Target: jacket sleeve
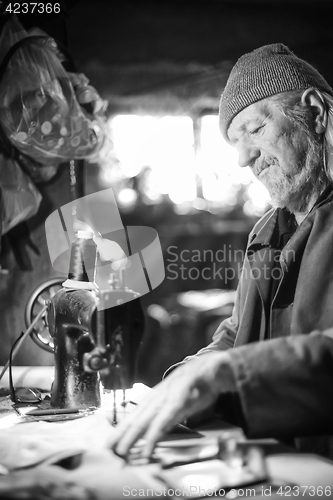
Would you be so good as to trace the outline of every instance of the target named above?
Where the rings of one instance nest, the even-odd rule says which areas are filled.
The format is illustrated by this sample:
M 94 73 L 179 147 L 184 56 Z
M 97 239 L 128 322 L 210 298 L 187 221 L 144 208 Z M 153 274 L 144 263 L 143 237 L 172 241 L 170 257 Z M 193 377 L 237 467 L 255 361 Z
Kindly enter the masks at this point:
M 312 333 L 285 338 L 274 339 L 232 349 L 229 353 L 231 360 L 230 364 L 236 379 L 237 390 L 240 402 L 244 426 L 244 430 L 249 437 L 267 437 L 296 436 L 333 433 L 333 328 L 322 332 L 316 331 Z

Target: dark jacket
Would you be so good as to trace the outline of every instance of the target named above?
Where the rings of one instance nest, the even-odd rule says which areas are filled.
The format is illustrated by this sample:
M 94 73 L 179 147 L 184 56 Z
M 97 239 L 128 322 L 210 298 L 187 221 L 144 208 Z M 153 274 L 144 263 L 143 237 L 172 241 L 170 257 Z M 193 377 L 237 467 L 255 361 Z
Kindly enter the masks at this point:
M 215 346 L 221 349 L 238 346 L 265 339 L 267 317 L 270 317 L 270 338 L 276 338 L 307 333 L 316 330 L 323 330 L 333 327 L 333 192 L 328 195 L 304 220 L 281 252 L 280 257 L 282 281 L 272 302 L 270 292 L 270 273 L 275 263 L 271 260 L 270 243 L 277 218 L 277 210 L 271 210 L 256 224 L 250 236 L 232 317 L 221 323 L 213 338 L 213 342 L 208 348 Z
M 276 293 L 272 297 L 270 272 L 274 266 L 271 257 L 270 246 L 279 210 L 271 210 L 256 224 L 250 235 L 244 264 L 237 292 L 237 296 L 232 316 L 221 323 L 213 338 L 213 342 L 197 354 L 236 347 L 231 350 L 232 365 L 236 378 L 244 430 L 249 437 L 284 437 L 307 436 L 297 440 L 299 448 L 304 451 L 311 451 L 333 458 L 333 438 L 323 434 L 333 434 L 333 193 L 331 192 L 313 209 L 300 225 L 280 254 L 282 278 Z

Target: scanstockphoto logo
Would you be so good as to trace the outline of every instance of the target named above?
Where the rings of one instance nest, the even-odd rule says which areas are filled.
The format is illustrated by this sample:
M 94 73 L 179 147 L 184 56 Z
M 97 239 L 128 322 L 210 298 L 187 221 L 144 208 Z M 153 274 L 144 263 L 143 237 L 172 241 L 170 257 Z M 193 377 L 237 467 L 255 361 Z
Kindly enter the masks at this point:
M 229 245 L 225 245 L 220 249 L 214 251 L 210 249 L 188 249 L 180 248 L 173 244 L 166 249 L 166 278 L 170 280 L 185 280 L 194 281 L 198 280 L 211 281 L 218 279 L 227 283 L 234 280 L 238 280 L 242 269 L 244 257 L 244 251 L 240 249 L 234 249 Z
M 218 280 L 222 281 L 225 285 L 239 281 L 241 273 L 245 279 L 281 280 L 283 273 L 280 263 L 282 251 L 272 249 L 268 247 L 259 252 L 255 252 L 255 265 L 244 266 L 244 262 L 246 255 L 245 250 L 233 248 L 229 243 L 218 250 L 206 249 L 188 249 L 180 248 L 175 245 L 169 246 L 166 250 L 166 279 L 173 280 L 177 280 L 194 281 L 198 280 L 211 281 Z M 295 261 L 295 250 L 289 249 L 284 252 L 284 258 L 290 262 Z
M 164 280 L 165 272 L 162 251 L 159 238 L 156 229 L 144 226 L 123 226 L 113 191 L 111 188 L 78 199 L 63 206 L 51 214 L 46 220 L 45 225 L 47 244 L 52 265 L 55 270 L 63 275 L 67 275 L 69 271 L 71 247 L 76 237 L 77 229 L 93 231 L 99 257 L 96 275 L 96 282 L 100 290 L 108 290 L 110 286 L 110 275 L 116 276 L 117 280 L 130 290 L 141 296 L 156 288 Z M 84 262 L 88 276 L 92 276 L 93 270 L 87 258 Z M 136 298 L 132 295 L 127 301 Z

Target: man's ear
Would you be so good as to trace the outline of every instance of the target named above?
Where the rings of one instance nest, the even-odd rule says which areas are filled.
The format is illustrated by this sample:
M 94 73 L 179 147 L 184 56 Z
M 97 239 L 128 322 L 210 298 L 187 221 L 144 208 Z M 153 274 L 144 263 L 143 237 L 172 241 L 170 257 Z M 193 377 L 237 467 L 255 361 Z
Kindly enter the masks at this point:
M 311 112 L 312 122 L 314 129 L 316 133 L 321 134 L 325 132 L 327 125 L 327 114 L 325 102 L 321 92 L 313 88 L 309 88 L 302 93 L 301 101 L 302 105 L 307 106 Z

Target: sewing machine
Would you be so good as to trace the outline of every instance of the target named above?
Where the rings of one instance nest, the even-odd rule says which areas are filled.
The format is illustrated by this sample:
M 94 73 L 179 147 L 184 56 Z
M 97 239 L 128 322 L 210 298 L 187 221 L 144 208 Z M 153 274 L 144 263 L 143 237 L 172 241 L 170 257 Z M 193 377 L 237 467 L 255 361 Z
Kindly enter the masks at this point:
M 76 408 L 99 407 L 101 403 L 100 381 L 105 391 L 125 390 L 133 387 L 136 355 L 143 333 L 144 320 L 141 305 L 138 299 L 139 294 L 125 287 L 123 281 L 123 272 L 110 274 L 109 289 L 100 290 L 93 286 L 89 288 L 89 282 L 72 279 L 67 280 L 62 288 L 51 298 L 48 309 L 47 320 L 49 331 L 54 343 L 55 371 L 54 381 L 51 393 L 51 406 L 58 408 Z M 91 274 L 95 275 L 95 268 Z M 69 277 L 74 278 L 70 272 Z

